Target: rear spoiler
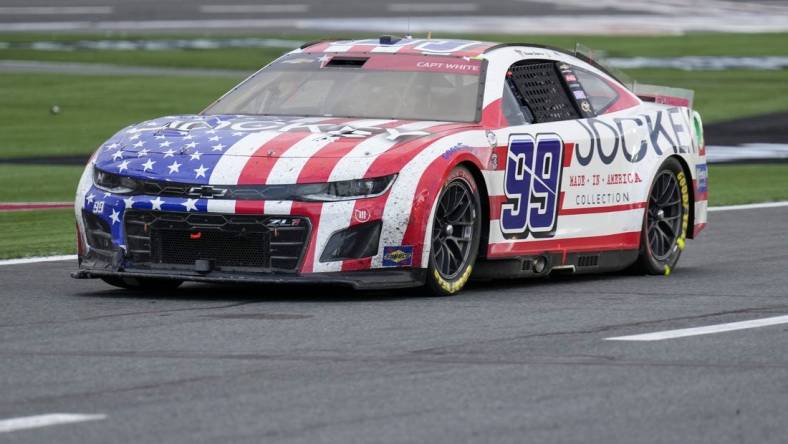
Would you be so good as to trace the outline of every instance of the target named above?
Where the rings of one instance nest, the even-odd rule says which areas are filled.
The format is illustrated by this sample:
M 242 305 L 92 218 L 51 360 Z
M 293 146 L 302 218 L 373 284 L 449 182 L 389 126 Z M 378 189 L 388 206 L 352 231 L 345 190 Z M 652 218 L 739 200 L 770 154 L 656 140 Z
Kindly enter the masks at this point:
M 641 100 L 655 103 L 692 108 L 694 99 L 694 91 L 686 89 L 645 84 L 634 83 L 632 90 Z

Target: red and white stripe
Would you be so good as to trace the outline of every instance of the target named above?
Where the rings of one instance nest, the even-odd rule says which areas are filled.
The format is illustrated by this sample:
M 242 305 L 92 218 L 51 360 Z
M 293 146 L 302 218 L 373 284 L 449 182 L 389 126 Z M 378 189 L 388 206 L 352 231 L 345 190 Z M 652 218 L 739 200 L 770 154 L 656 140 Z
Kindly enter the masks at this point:
M 388 139 L 387 134 L 380 134 L 356 144 L 344 157 L 335 159 L 333 165 L 323 165 L 330 173 L 327 178 L 328 182 L 356 179 L 366 177 L 369 168 L 379 156 L 396 146 L 401 141 Z M 333 233 L 351 227 L 353 214 L 357 201 L 324 203 L 323 214 L 327 217 L 321 217 L 321 222 L 315 237 L 316 244 L 322 249 Z M 428 129 L 442 124 L 442 122 L 414 122 L 394 127 L 401 131 L 414 131 Z M 325 272 L 342 270 L 342 261 L 319 263 L 319 257 L 315 257 L 312 271 L 320 271 Z

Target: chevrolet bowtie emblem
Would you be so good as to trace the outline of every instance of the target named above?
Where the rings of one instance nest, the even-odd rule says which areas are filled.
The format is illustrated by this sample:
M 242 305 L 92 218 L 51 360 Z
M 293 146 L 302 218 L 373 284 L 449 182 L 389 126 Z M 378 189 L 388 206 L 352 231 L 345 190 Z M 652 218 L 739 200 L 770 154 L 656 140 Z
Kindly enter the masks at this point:
M 226 195 L 228 191 L 226 188 L 217 188 L 210 186 L 203 186 L 199 187 L 194 187 L 190 188 L 188 194 L 190 197 L 197 198 L 212 199 L 210 198 L 222 197 Z

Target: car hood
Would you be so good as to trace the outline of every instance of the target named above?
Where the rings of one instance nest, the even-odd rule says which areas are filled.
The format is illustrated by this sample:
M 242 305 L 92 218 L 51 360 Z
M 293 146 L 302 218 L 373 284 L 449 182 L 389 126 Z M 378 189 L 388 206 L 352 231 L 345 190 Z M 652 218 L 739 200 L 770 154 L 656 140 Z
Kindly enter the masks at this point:
M 102 170 L 131 176 L 192 183 L 201 181 L 203 175 L 198 168 L 206 168 L 205 177 L 225 157 L 224 163 L 233 158 L 258 158 L 257 163 L 273 162 L 281 158 L 327 158 L 366 158 L 380 155 L 383 150 L 387 151 L 413 145 L 415 139 L 433 139 L 445 132 L 471 125 L 466 123 L 369 119 L 285 117 L 277 116 L 209 116 L 187 115 L 165 117 L 130 126 L 117 133 L 100 147 L 95 158 L 95 165 Z M 235 163 L 245 162 L 239 159 Z

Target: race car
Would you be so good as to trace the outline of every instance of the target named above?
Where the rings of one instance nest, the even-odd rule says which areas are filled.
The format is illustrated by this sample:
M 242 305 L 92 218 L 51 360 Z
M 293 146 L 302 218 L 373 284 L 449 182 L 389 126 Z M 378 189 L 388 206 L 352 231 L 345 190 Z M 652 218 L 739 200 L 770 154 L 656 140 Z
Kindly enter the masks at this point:
M 701 118 L 692 108 L 691 92 L 668 88 L 628 87 L 594 60 L 576 53 L 530 44 L 499 44 L 477 41 L 382 37 L 377 39 L 314 42 L 285 54 L 246 79 L 199 114 L 161 117 L 122 129 L 98 148 L 79 181 L 76 199 L 79 268 L 74 278 L 99 278 L 115 286 L 139 289 L 172 289 L 184 281 L 260 283 L 332 283 L 372 289 L 424 286 L 437 295 L 455 294 L 473 277 L 481 279 L 544 276 L 553 273 L 590 273 L 634 268 L 648 274 L 670 274 L 685 247 L 707 224 L 707 171 Z

